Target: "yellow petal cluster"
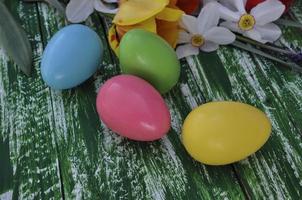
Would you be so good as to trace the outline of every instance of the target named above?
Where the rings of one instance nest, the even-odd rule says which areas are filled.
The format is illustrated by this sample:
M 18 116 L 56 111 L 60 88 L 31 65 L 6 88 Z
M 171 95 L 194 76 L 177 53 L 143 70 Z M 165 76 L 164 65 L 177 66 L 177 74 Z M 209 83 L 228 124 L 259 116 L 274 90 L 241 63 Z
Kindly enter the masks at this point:
M 123 36 L 126 33 L 130 30 L 137 28 L 147 30 L 151 32 L 155 33 L 162 37 L 175 49 L 178 37 L 179 26 L 178 28 L 178 23 L 184 13 L 183 11 L 179 9 L 175 6 L 176 2 L 175 0 L 122 0 L 120 3 L 119 10 L 113 20 L 114 26 L 110 29 L 109 34 L 109 41 L 112 49 L 118 54 L 118 47 L 119 41 Z

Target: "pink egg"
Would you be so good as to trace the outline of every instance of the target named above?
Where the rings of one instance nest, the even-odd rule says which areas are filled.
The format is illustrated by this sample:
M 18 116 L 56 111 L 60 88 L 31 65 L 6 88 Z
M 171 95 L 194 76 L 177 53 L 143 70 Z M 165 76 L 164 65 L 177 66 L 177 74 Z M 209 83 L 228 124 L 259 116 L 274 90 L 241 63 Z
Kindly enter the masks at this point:
M 101 119 L 107 126 L 109 128 L 120 135 L 136 141 L 153 141 L 161 138 L 170 131 L 171 119 L 168 108 L 160 94 L 147 82 L 140 78 L 130 75 L 119 75 L 108 80 L 101 88 L 98 94 L 96 103 L 98 113 Z

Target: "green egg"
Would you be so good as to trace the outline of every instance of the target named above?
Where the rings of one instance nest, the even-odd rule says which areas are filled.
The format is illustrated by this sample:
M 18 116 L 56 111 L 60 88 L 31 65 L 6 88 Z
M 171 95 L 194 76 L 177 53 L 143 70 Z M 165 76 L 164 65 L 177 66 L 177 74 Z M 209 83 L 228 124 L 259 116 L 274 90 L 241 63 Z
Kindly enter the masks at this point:
M 151 32 L 146 31 L 141 29 L 134 29 L 125 34 L 121 41 L 120 46 L 119 54 L 120 62 L 122 73 L 134 75 L 140 77 L 144 79 L 150 83 L 162 94 L 167 92 L 173 88 L 178 81 L 180 74 L 180 63 L 174 50 L 166 41 L 157 35 Z

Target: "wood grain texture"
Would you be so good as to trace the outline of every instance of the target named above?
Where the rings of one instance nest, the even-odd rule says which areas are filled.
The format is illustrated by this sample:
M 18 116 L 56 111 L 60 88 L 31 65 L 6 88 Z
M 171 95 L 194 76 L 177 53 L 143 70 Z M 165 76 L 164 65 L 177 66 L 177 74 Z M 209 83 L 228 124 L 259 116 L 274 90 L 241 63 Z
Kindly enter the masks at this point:
M 69 198 L 97 198 L 114 199 L 118 198 L 153 199 L 180 199 L 187 198 L 194 194 L 196 199 L 205 198 L 244 198 L 243 194 L 231 168 L 227 167 L 218 168 L 214 170 L 198 164 L 190 159 L 181 145 L 179 137 L 180 129 L 183 120 L 190 111 L 190 106 L 184 109 L 185 104 L 193 102 L 184 102 L 180 88 L 177 99 L 182 102 L 177 104 L 171 96 L 167 101 L 173 113 L 173 128 L 169 137 L 151 144 L 131 142 L 116 135 L 110 131 L 99 121 L 95 108 L 95 100 L 98 89 L 107 79 L 119 73 L 119 69 L 107 45 L 106 54 L 100 70 L 95 76 L 85 84 L 75 90 L 60 94 L 53 92 L 52 97 L 56 121 L 55 126 L 60 151 L 59 155 L 63 174 L 65 196 Z M 95 16 L 89 24 L 99 32 L 104 44 L 106 44 L 106 33 L 107 25 Z M 55 14 L 42 4 L 39 8 L 42 24 L 52 24 Z M 60 28 L 59 22 L 55 25 L 45 26 L 43 33 L 45 40 L 49 40 L 55 31 Z
M 39 62 L 41 54 L 43 50 L 39 30 L 38 15 L 35 4 L 26 5 L 19 3 L 19 1 L 10 2 L 10 7 L 14 14 L 18 16 L 23 26 L 27 33 L 34 51 L 34 66 L 35 70 L 30 78 L 23 75 L 15 65 L 8 58 L 1 49 L 0 56 L 0 86 L 1 96 L 0 100 L 1 124 L 1 149 L 5 148 L 6 150 L 0 153 L 7 159 L 3 160 L 1 155 L 1 173 L 2 171 L 2 161 L 6 169 L 3 173 L 6 177 L 5 180 L 0 182 L 1 193 L 5 192 L 14 199 L 40 199 L 59 198 L 62 196 L 60 179 L 58 167 L 58 160 L 52 127 L 53 120 L 49 90 L 41 80 L 39 69 Z
M 103 62 L 96 74 L 82 85 L 74 89 L 62 92 L 49 89 L 42 81 L 39 67 L 43 49 L 54 33 L 67 24 L 55 10 L 44 4 L 23 4 L 15 0 L 9 3 L 14 14 L 20 18 L 34 48 L 34 74 L 30 79 L 22 75 L 0 48 L 0 199 L 163 199 L 301 199 L 302 194 L 302 143 L 301 139 L 302 99 L 302 80 L 300 76 L 292 72 L 276 66 L 276 64 L 260 57 L 228 47 L 222 47 L 218 52 L 191 57 L 182 60 L 182 73 L 180 81 L 172 91 L 164 96 L 172 116 L 172 128 L 168 136 L 154 143 L 137 143 L 120 137 L 108 130 L 98 118 L 95 106 L 95 100 L 99 87 L 109 78 L 120 73 L 118 61 L 109 48 L 106 38 L 106 33 L 110 25 L 109 21 L 95 14 L 86 24 L 98 32 L 106 48 Z M 183 120 L 192 109 L 206 102 L 218 100 L 234 100 L 248 103 L 257 107 L 267 113 L 273 123 L 273 133 L 268 143 L 258 152 L 247 159 L 236 164 L 220 167 L 209 167 L 196 162 L 189 157 L 181 143 L 180 136 Z M 301 30 L 286 28 L 279 44 L 296 50 L 301 48 L 302 39 Z M 289 16 L 302 22 L 302 3 L 298 1 Z

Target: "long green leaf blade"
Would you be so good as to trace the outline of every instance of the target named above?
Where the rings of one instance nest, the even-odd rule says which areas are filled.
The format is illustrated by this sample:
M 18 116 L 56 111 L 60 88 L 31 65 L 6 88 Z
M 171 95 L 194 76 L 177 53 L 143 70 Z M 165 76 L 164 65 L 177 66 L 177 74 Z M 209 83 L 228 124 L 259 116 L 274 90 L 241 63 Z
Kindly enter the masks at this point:
M 31 71 L 32 63 L 32 49 L 29 41 L 24 30 L 22 29 L 21 25 L 17 23 L 7 8 L 1 0 L 0 2 L 0 45 L 4 47 L 4 48 L 10 57 L 11 56 L 14 61 L 26 75 L 29 75 Z

